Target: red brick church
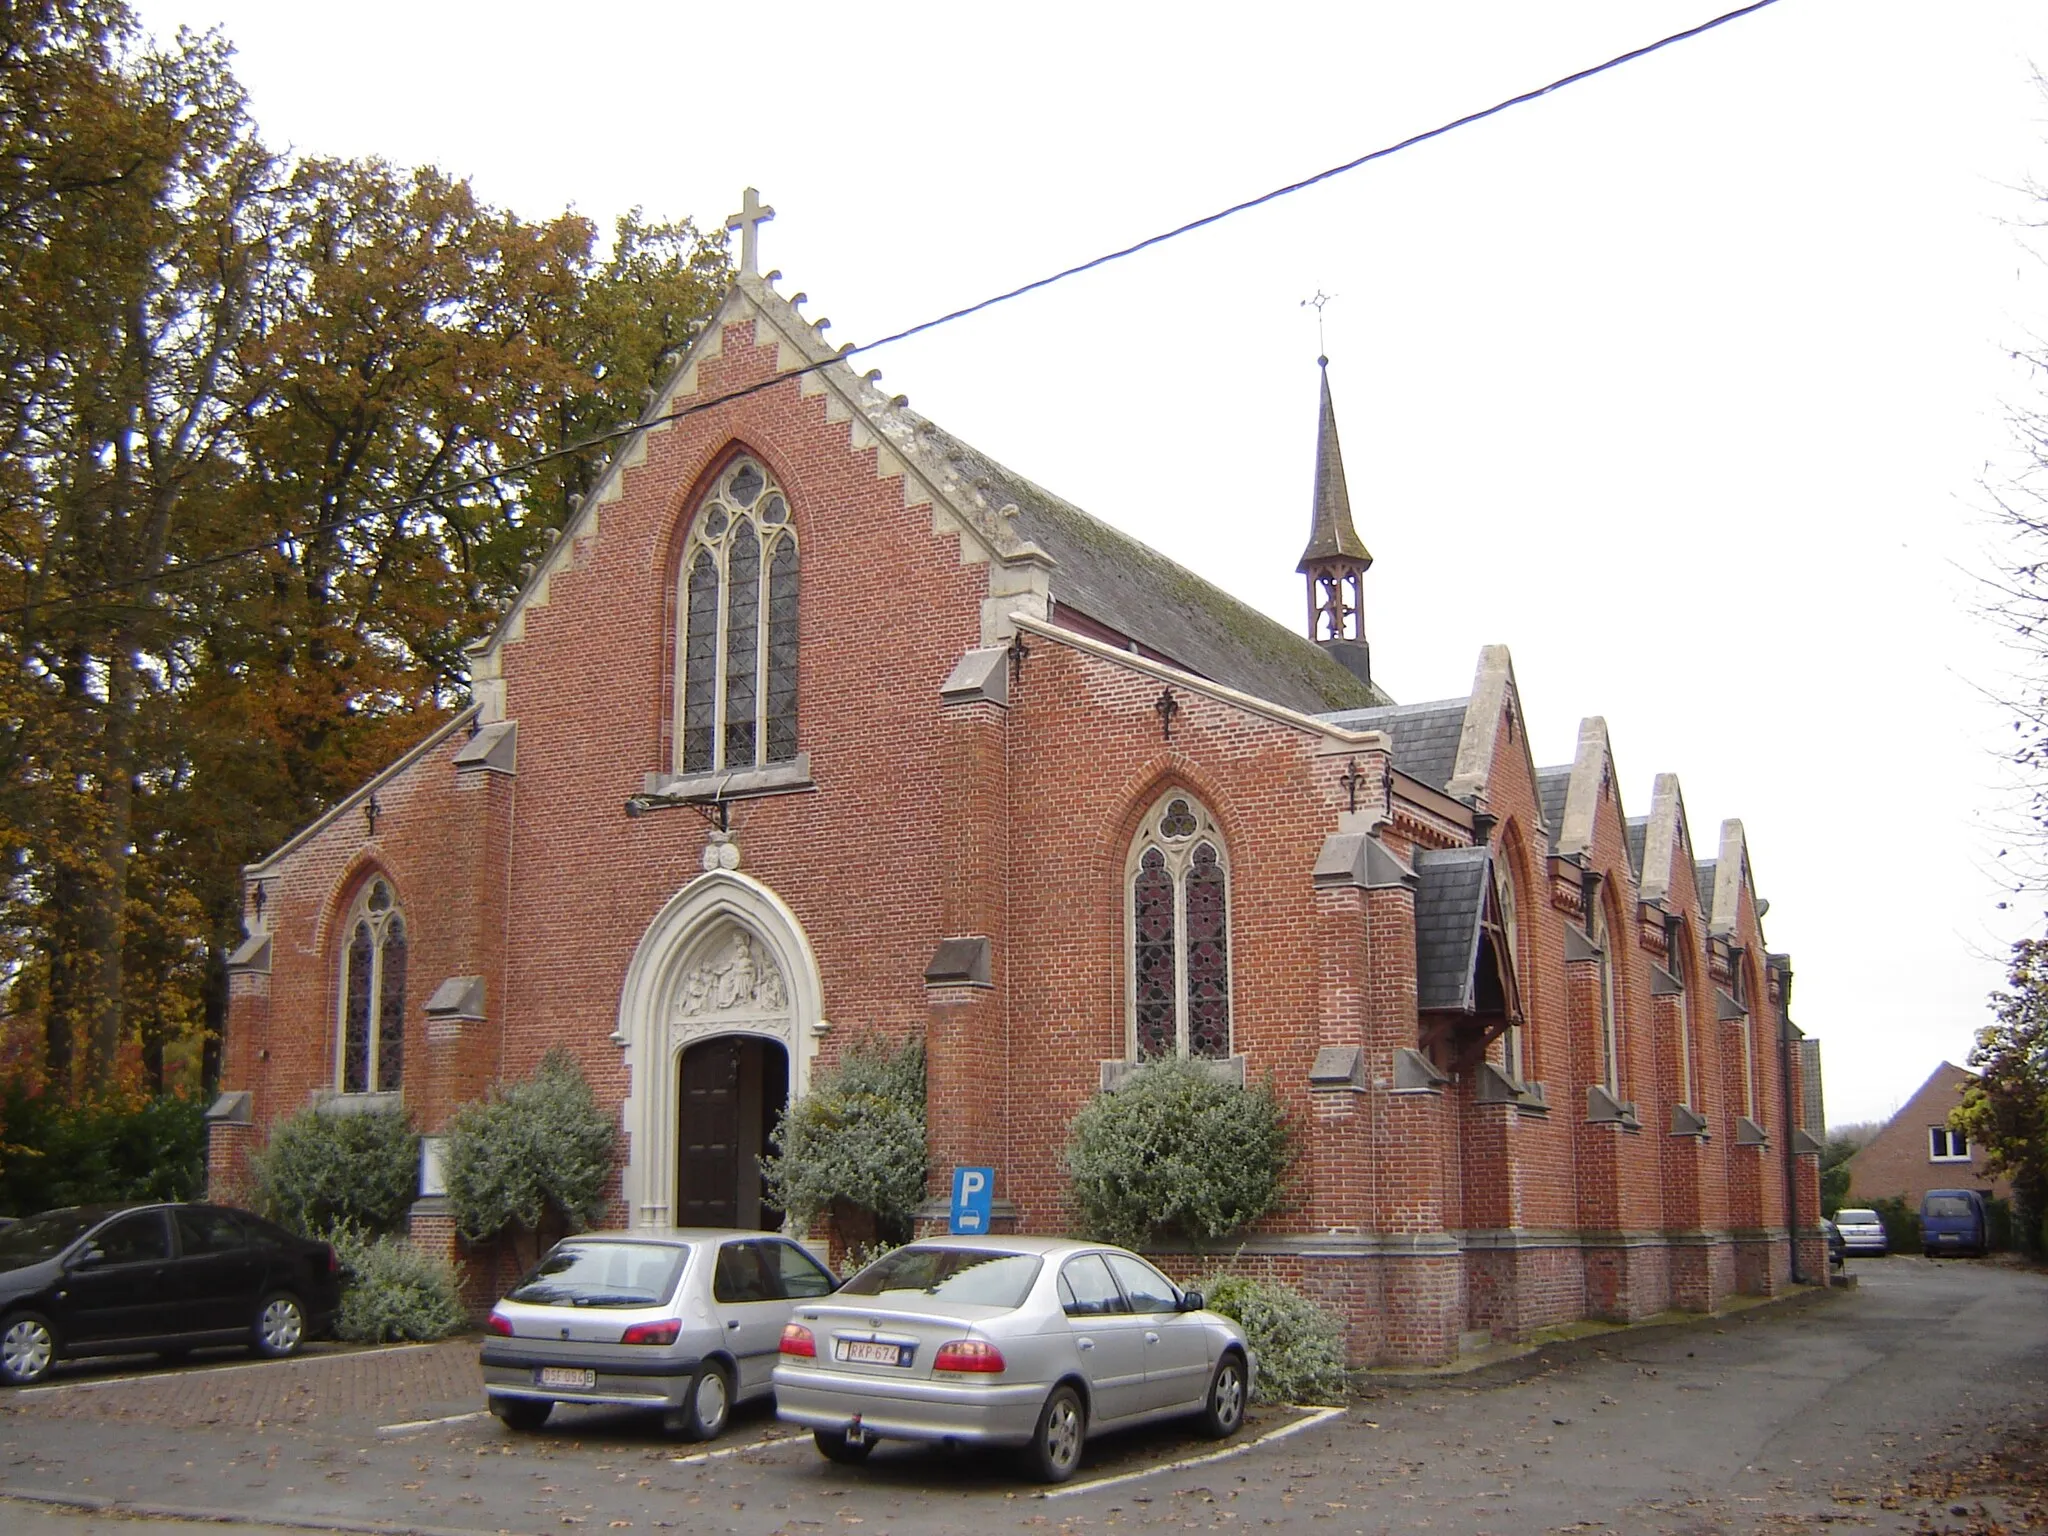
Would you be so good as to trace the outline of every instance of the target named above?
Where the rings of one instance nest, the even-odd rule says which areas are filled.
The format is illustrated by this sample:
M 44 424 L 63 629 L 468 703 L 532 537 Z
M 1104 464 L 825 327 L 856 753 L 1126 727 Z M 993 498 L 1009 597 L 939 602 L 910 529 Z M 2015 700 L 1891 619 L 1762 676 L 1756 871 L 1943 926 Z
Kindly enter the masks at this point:
M 1397 706 L 1372 683 L 1360 599 L 1371 557 L 1352 523 L 1327 377 L 1322 389 L 1303 632 L 1294 632 L 995 462 L 864 381 L 753 267 L 747 269 L 490 637 L 473 648 L 474 704 L 245 874 L 250 936 L 234 957 L 224 1089 L 212 1121 L 212 1175 L 228 1186 L 275 1120 L 316 1101 L 332 1112 L 399 1101 L 429 1138 L 454 1107 L 566 1045 L 624 1127 L 616 1223 L 757 1225 L 763 1213 L 756 1156 L 785 1102 L 859 1033 L 925 1038 L 933 1196 L 959 1163 L 994 1167 L 1000 1226 L 1056 1232 L 1065 1222 L 1058 1153 L 1074 1113 L 1144 1056 L 1172 1052 L 1278 1085 L 1298 1146 L 1291 1204 L 1230 1250 L 1234 1263 L 1296 1282 L 1347 1316 L 1358 1362 L 1426 1362 L 1578 1317 L 1633 1318 L 1823 1276 L 1815 1140 L 1806 1132 L 1787 958 L 1767 952 L 1743 827 L 1727 820 L 1698 848 L 1675 776 L 1657 776 L 1646 817 L 1626 815 L 1605 723 L 1585 720 L 1571 764 L 1535 763 L 1508 650 L 1487 645 L 1462 697 Z M 448 1240 L 431 1193 L 414 1211 L 415 1232 Z M 1191 1273 L 1215 1260 L 1188 1252 L 1161 1261 Z

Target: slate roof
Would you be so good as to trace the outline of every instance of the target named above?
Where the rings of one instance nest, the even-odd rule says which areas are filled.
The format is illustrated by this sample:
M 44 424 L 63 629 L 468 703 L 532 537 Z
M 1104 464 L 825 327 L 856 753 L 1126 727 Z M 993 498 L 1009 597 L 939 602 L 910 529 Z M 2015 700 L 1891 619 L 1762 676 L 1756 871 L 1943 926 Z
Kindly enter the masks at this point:
M 1639 882 L 1642 876 L 1649 817 L 1628 818 L 1625 825 L 1627 845 L 1632 869 Z
M 1265 700 L 1311 714 L 1391 703 L 1383 691 L 1359 679 L 1309 638 L 1283 626 L 1143 544 L 1003 466 L 937 426 L 918 417 L 921 446 L 946 461 L 968 482 L 983 484 L 991 501 L 1016 505 L 1015 531 L 1054 557 L 1051 586 L 1054 601 L 1116 631 L 1188 671 Z
M 1321 716 L 1335 725 L 1357 731 L 1384 731 L 1392 736 L 1395 768 L 1437 789 L 1444 789 L 1452 775 L 1469 700 L 1462 699 L 1334 712 Z
M 1416 899 L 1418 1009 L 1472 1012 L 1476 1005 L 1476 974 L 1486 893 L 1490 879 L 1490 853 L 1485 847 L 1423 851 L 1414 862 L 1419 881 Z
M 1572 768 L 1568 766 L 1539 769 L 1537 775 L 1537 789 L 1549 837 L 1549 852 L 1553 854 L 1557 852 Z
M 1717 860 L 1708 860 L 1695 863 L 1696 886 L 1703 915 L 1710 923 L 1714 915 L 1714 894 Z

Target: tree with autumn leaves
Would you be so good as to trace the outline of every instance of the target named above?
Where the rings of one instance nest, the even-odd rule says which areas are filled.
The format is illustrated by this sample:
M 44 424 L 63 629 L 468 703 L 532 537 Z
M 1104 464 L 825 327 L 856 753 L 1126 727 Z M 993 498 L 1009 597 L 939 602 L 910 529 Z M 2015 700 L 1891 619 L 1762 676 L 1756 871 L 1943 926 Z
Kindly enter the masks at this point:
M 57 1094 L 91 1095 L 130 1075 L 149 1091 L 173 1081 L 208 1087 L 225 1001 L 224 959 L 241 937 L 239 868 L 344 795 L 465 697 L 464 645 L 483 633 L 594 475 L 601 453 L 561 451 L 633 419 L 674 353 L 694 339 L 730 278 L 721 238 L 630 213 L 602 245 L 591 222 L 570 212 L 536 223 L 482 202 L 465 180 L 371 160 L 289 159 L 264 146 L 218 35 L 148 40 L 120 0 L 30 0 L 0 7 L 0 988 L 0 1048 Z

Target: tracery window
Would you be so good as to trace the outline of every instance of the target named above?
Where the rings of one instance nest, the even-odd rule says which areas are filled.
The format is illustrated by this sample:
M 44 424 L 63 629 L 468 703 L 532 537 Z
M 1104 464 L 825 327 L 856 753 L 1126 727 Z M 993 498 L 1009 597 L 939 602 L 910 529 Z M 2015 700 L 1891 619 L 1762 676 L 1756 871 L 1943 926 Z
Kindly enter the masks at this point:
M 407 925 L 387 881 L 378 877 L 369 883 L 351 910 L 345 929 L 347 940 L 342 959 L 340 1044 L 337 1087 L 344 1094 L 399 1091 L 402 1079 L 407 947 Z
M 1209 813 L 1191 797 L 1177 793 L 1164 798 L 1147 815 L 1132 848 L 1126 871 L 1127 913 L 1130 938 L 1130 1045 L 1135 1059 L 1187 1056 L 1227 1059 L 1230 1054 L 1228 863 L 1222 839 Z
M 1678 1082 L 1678 1102 L 1690 1108 L 1698 1108 L 1694 1095 L 1694 1078 L 1689 986 L 1690 967 L 1688 934 L 1682 920 L 1673 920 L 1667 930 L 1667 971 L 1678 986 L 1676 998 Z
M 758 462 L 743 457 L 725 470 L 696 512 L 681 564 L 679 604 L 677 772 L 689 773 L 750 767 L 790 760 L 796 756 L 798 546 L 787 497 Z

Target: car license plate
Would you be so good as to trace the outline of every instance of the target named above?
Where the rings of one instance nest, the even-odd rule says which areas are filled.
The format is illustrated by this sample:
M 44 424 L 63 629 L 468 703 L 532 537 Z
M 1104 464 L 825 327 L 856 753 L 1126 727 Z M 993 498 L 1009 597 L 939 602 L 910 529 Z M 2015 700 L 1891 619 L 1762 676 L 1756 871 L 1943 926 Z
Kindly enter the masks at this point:
M 594 1389 L 597 1373 L 592 1369 L 544 1367 L 539 1369 L 537 1385 L 544 1388 L 583 1390 Z
M 879 1341 L 853 1340 L 841 1338 L 835 1341 L 835 1358 L 841 1362 L 864 1363 L 892 1366 L 908 1366 L 914 1353 L 914 1347 Z

